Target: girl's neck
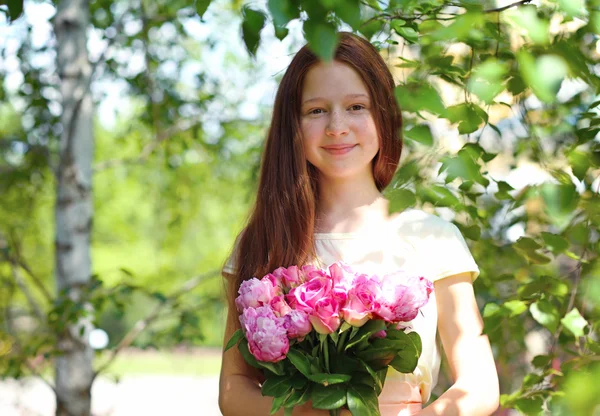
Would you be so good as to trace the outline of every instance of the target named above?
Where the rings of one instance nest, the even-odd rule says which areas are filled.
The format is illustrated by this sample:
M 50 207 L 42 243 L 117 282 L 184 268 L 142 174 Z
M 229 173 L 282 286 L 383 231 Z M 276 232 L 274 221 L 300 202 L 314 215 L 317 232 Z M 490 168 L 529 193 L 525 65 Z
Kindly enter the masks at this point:
M 358 232 L 376 224 L 381 224 L 388 216 L 388 202 L 377 188 L 372 176 L 368 177 L 363 176 L 359 178 L 333 180 L 321 178 L 319 182 L 319 201 L 315 226 L 315 232 Z

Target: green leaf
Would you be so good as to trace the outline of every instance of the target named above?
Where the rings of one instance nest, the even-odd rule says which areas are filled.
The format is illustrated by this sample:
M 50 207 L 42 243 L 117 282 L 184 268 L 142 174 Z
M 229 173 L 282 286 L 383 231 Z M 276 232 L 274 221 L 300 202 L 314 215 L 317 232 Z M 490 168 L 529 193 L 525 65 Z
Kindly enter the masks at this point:
M 545 183 L 540 188 L 540 193 L 545 204 L 545 210 L 551 220 L 557 225 L 562 226 L 566 225 L 572 216 L 574 211 L 578 204 L 580 198 L 574 184 L 559 184 Z
M 588 13 L 585 4 L 585 0 L 558 0 L 559 6 L 568 16 L 573 17 L 583 17 L 588 15 Z
M 310 362 L 308 358 L 301 352 L 295 349 L 290 349 L 288 352 L 287 357 L 293 366 L 305 376 L 308 377 L 311 373 L 310 366 Z
M 435 206 L 440 207 L 459 207 L 461 204 L 460 200 L 451 192 L 448 188 L 436 185 L 426 186 L 417 186 L 417 193 L 422 202 L 429 202 Z
M 325 386 L 335 384 L 343 383 L 349 381 L 351 378 L 351 376 L 347 374 L 336 374 L 320 373 L 313 374 L 306 376 L 312 381 L 321 384 Z
M 552 251 L 556 255 L 565 252 L 569 247 L 569 242 L 564 238 L 558 235 L 546 232 L 542 232 L 541 234 L 547 248 Z
M 287 23 L 296 18 L 300 18 L 300 12 L 298 8 L 289 0 L 268 0 L 268 8 L 273 18 L 274 26 L 283 28 Z
M 286 394 L 291 387 L 289 374 L 282 376 L 274 376 L 268 377 L 262 385 L 261 392 L 263 396 L 282 396 Z
M 405 132 L 404 137 L 413 140 L 422 144 L 426 146 L 431 146 L 434 140 L 429 125 L 424 124 L 416 126 Z
M 502 306 L 507 312 L 508 310 L 508 316 L 511 317 L 517 316 L 521 314 L 527 310 L 527 304 L 524 302 L 520 300 L 512 300 L 504 303 Z
M 382 320 L 370 320 L 357 330 L 357 334 L 351 342 L 346 345 L 345 350 L 349 349 L 361 342 L 362 340 L 367 339 L 373 334 L 382 330 L 386 328 L 385 322 Z M 352 335 L 350 338 L 352 339 Z
M 238 343 L 244 336 L 243 330 L 239 329 L 234 332 L 234 333 L 228 342 L 224 351 L 228 350 Z
M 523 6 L 509 10 L 503 14 L 508 20 L 526 32 L 531 40 L 536 43 L 541 45 L 545 45 L 549 43 L 549 21 L 539 17 L 537 12 L 538 8 L 534 5 L 523 5 Z
M 255 56 L 260 42 L 260 33 L 265 24 L 266 18 L 265 14 L 261 11 L 254 10 L 245 5 L 242 9 L 243 18 L 242 27 L 242 33 L 245 44 L 248 51 L 252 56 Z
M 527 415 L 537 415 L 541 414 L 542 410 L 543 403 L 543 399 L 539 397 L 533 398 L 524 398 L 516 400 L 514 405 L 516 409 L 523 413 Z
M 567 154 L 568 161 L 573 171 L 573 173 L 580 181 L 584 179 L 588 170 L 590 167 L 591 162 L 588 154 L 577 150 L 573 150 Z
M 286 396 L 278 396 L 273 399 L 273 402 L 272 407 L 270 413 L 272 415 L 276 413 L 282 406 L 284 401 L 286 400 Z
M 379 408 L 378 401 L 375 389 L 372 387 L 367 386 L 363 384 L 353 384 L 348 386 L 347 399 L 348 408 L 353 415 L 368 416 L 379 416 Z
M 8 11 L 9 20 L 11 23 L 20 17 L 23 13 L 23 0 L 9 0 L 0 2 L 0 5 L 7 5 Z
M 196 0 L 196 11 L 200 18 L 203 18 L 204 13 L 205 13 L 209 6 L 211 2 L 211 0 Z
M 311 397 L 312 389 L 312 385 L 308 384 L 305 389 L 294 390 L 293 392 L 284 403 L 285 408 L 290 408 L 294 406 L 299 406 L 309 401 Z
M 411 191 L 407 189 L 393 189 L 387 193 L 387 197 L 390 202 L 389 207 L 390 213 L 397 212 L 401 212 L 410 207 L 414 207 L 416 204 L 416 198 L 415 194 Z
M 481 64 L 474 68 L 472 76 L 470 77 L 466 88 L 483 100 L 486 104 L 490 104 L 497 95 L 504 90 L 503 82 L 508 71 L 508 66 L 504 63 L 496 60 L 492 58 L 487 60 Z
M 528 86 L 530 86 L 534 93 L 541 101 L 549 103 L 556 101 L 557 94 L 568 71 L 568 67 L 563 58 L 557 55 L 543 55 L 535 59 L 526 49 L 521 49 L 517 54 L 517 58 L 522 76 Z
M 268 370 L 275 374 L 280 376 L 284 375 L 284 371 L 283 364 L 281 361 L 274 363 L 270 362 L 266 362 L 257 360 L 258 365 L 263 368 Z
M 371 376 L 376 387 L 379 392 L 382 390 L 383 386 L 382 381 L 377 372 L 374 371 L 365 361 L 361 360 L 360 361 L 360 362 L 364 369 L 366 369 L 369 374 Z
M 422 83 L 413 82 L 406 84 L 401 84 L 395 87 L 394 92 L 398 104 L 402 110 L 414 112 L 427 111 L 434 114 L 441 115 L 445 115 L 446 110 L 438 93 L 433 86 L 427 83 Z
M 546 300 L 541 300 L 531 304 L 530 307 L 530 311 L 534 319 L 543 326 L 549 329 L 553 333 L 558 329 L 559 319 L 559 315 L 557 310 L 553 304 Z
M 304 33 L 310 48 L 319 58 L 325 62 L 332 62 L 336 47 L 339 41 L 339 36 L 335 27 L 331 23 L 318 21 L 310 19 L 304 22 L 303 27 Z
M 484 121 L 477 110 L 475 105 L 471 103 L 462 103 L 447 108 L 447 115 L 446 117 L 452 124 L 459 123 L 458 129 L 460 134 L 468 134 L 477 131 L 479 127 Z
M 346 387 L 338 384 L 327 386 L 315 384 L 311 396 L 312 404 L 313 408 L 328 410 L 336 409 L 340 408 L 346 404 Z
M 589 324 L 581 315 L 577 308 L 573 308 L 570 312 L 566 314 L 564 318 L 561 319 L 561 322 L 565 328 L 569 330 L 575 337 L 580 337 L 584 336 L 583 328 Z
M 360 0 L 346 0 L 342 2 L 341 1 L 335 2 L 334 7 L 335 14 L 341 19 L 348 24 L 355 30 L 359 30 L 361 25 Z
M 262 368 L 256 359 L 250 352 L 248 346 L 248 341 L 244 338 L 242 338 L 238 346 L 238 348 L 242 356 L 247 363 L 252 366 L 256 368 Z

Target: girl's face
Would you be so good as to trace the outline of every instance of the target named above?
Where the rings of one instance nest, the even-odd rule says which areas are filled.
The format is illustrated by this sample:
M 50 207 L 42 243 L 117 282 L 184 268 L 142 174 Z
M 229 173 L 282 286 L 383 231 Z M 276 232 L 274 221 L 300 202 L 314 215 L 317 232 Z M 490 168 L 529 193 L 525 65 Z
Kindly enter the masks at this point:
M 340 179 L 372 174 L 371 162 L 379 150 L 379 140 L 375 123 L 373 118 L 369 93 L 360 76 L 350 65 L 334 60 L 331 64 L 318 63 L 309 69 L 304 80 L 301 102 L 301 125 L 305 154 L 308 161 L 318 169 L 323 176 L 333 179 Z

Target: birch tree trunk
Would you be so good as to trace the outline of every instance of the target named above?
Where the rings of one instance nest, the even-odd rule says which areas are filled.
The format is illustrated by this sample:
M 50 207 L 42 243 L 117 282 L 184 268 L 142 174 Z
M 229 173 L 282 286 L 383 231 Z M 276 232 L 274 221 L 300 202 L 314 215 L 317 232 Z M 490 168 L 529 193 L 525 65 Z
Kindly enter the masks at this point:
M 63 132 L 60 141 L 60 155 L 57 173 L 57 194 L 55 212 L 56 229 L 55 244 L 55 269 L 58 292 L 66 289 L 70 300 L 81 303 L 84 286 L 89 282 L 91 274 L 90 243 L 93 213 L 92 188 L 92 167 L 94 148 L 93 125 L 93 105 L 89 87 L 92 69 L 87 54 L 87 28 L 89 24 L 89 5 L 87 0 L 61 0 L 58 4 L 54 27 L 57 43 L 57 68 L 60 76 L 63 108 L 62 119 Z M 88 336 L 92 326 L 89 314 L 67 324 L 64 332 L 58 336 L 58 348 L 62 355 L 56 358 L 56 387 L 57 399 L 56 416 L 88 416 L 91 412 L 91 386 L 94 378 L 92 364 L 93 352 L 89 345 Z M 84 305 L 86 310 L 90 310 L 89 305 Z

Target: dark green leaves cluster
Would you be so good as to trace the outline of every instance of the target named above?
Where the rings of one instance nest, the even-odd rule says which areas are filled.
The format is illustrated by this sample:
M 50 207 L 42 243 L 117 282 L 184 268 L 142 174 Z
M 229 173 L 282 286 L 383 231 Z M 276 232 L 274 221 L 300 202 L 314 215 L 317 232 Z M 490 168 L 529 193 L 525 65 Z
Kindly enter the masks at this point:
M 420 337 L 416 332 L 406 333 L 380 320 L 371 320 L 359 328 L 344 324 L 339 331 L 329 335 L 319 335 L 312 331 L 302 342 L 292 342 L 288 353 L 285 359 L 276 363 L 258 361 L 249 351 L 248 344 L 241 329 L 235 332 L 226 345 L 225 351 L 237 345 L 241 354 L 247 363 L 264 371 L 266 379 L 262 386 L 262 395 L 274 397 L 271 415 L 283 407 L 288 415 L 293 408 L 311 400 L 314 408 L 328 410 L 333 410 L 346 407 L 355 415 L 379 415 L 378 396 L 382 389 L 389 366 L 402 373 L 412 373 L 416 367 L 422 348 Z M 374 333 L 386 330 L 387 337 L 383 338 L 373 337 Z

